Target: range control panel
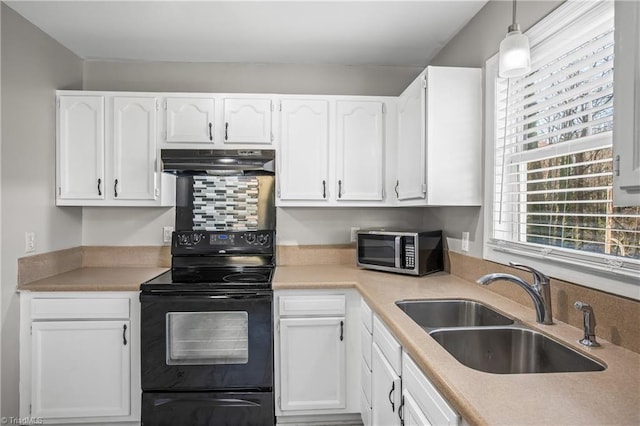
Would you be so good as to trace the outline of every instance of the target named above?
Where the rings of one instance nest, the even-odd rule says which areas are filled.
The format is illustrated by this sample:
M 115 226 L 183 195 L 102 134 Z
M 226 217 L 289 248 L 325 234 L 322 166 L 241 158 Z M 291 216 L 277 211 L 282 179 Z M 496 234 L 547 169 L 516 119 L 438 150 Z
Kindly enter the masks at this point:
M 197 252 L 202 254 L 231 252 L 236 253 L 263 253 L 265 250 L 269 250 L 273 247 L 274 231 L 178 231 L 173 234 L 172 252 Z

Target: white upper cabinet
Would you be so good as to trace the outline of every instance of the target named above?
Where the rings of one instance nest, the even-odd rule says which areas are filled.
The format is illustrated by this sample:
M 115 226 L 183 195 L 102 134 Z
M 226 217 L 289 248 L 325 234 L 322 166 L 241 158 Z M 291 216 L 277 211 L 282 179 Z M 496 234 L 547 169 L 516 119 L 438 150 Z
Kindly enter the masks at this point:
M 279 198 L 281 200 L 305 200 L 324 201 L 328 200 L 329 168 L 328 160 L 329 150 L 329 102 L 325 100 L 307 100 L 283 99 L 281 103 L 280 120 Z
M 104 134 L 105 101 L 103 96 L 77 95 L 79 96 L 64 96 L 59 98 L 58 111 L 58 138 L 57 161 L 58 199 L 69 200 L 79 200 L 83 199 L 98 200 L 104 200 L 105 159 Z
M 334 189 L 337 193 L 337 201 L 379 201 L 383 199 L 383 164 L 384 142 L 383 117 L 383 103 L 376 101 L 337 101 L 336 110 L 336 157 L 335 155 L 337 185 Z
M 397 177 L 395 189 L 397 200 L 425 199 L 426 191 L 425 181 L 426 177 L 426 128 L 424 124 L 425 118 L 425 99 L 426 77 L 422 76 L 412 83 L 401 95 L 398 100 L 398 152 Z
M 170 143 L 200 143 L 213 144 L 215 131 L 214 127 L 215 115 L 215 98 L 187 97 L 167 97 L 164 102 L 165 116 L 165 142 Z
M 158 127 L 157 119 L 159 106 L 158 97 L 151 94 L 128 94 L 104 92 L 87 92 L 80 95 L 73 91 L 58 91 L 57 179 L 57 193 L 56 204 L 60 206 L 165 206 L 174 204 L 175 177 L 160 173 L 159 160 L 159 148 L 157 143 Z
M 437 206 L 480 205 L 482 190 L 482 115 L 481 70 L 473 68 L 428 67 L 406 90 L 399 98 L 398 121 L 398 154 L 397 159 L 395 196 L 401 205 L 430 205 Z
M 633 2 L 615 1 L 615 36 L 614 113 L 613 146 L 614 164 L 613 201 L 615 206 L 640 206 L 640 3 Z
M 156 110 L 158 101 L 156 97 L 113 97 L 113 150 L 112 169 L 113 199 L 132 200 L 155 200 L 158 195 L 156 191 Z
M 271 144 L 273 140 L 272 129 L 272 100 L 264 98 L 262 99 L 246 98 L 225 98 L 223 102 L 224 120 L 224 143 L 253 144 Z
M 389 190 L 393 190 L 394 181 L 389 180 L 394 175 L 384 172 L 395 165 L 395 138 L 396 98 L 352 96 L 293 96 L 280 99 L 278 135 L 279 147 L 278 206 L 387 206 Z

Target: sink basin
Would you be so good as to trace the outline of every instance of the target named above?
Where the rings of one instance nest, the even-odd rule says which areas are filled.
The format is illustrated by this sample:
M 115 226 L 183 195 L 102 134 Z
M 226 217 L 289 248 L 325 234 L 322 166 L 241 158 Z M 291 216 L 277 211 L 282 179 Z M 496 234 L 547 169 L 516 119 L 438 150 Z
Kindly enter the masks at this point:
M 447 329 L 436 330 L 429 333 L 433 338 L 461 363 L 468 367 L 489 373 L 506 374 L 570 372 L 603 371 L 606 367 L 598 362 L 540 333 L 532 330 L 514 327 L 499 327 L 501 328 Z
M 418 324 L 429 331 L 437 328 L 452 327 L 473 327 L 510 325 L 514 323 L 513 319 L 509 318 L 487 306 L 481 303 L 475 301 L 460 299 L 443 299 L 441 300 L 408 300 L 396 302 L 396 305 Z

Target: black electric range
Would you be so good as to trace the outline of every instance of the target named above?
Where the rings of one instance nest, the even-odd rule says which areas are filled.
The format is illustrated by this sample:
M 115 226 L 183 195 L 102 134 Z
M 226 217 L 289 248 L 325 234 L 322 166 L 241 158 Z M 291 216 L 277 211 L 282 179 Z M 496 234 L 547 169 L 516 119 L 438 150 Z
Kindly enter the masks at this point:
M 179 231 L 174 233 L 172 244 L 172 269 L 141 285 L 141 313 L 142 425 L 166 426 L 183 425 L 271 425 L 275 424 L 273 386 L 273 294 L 271 283 L 275 268 L 274 231 Z

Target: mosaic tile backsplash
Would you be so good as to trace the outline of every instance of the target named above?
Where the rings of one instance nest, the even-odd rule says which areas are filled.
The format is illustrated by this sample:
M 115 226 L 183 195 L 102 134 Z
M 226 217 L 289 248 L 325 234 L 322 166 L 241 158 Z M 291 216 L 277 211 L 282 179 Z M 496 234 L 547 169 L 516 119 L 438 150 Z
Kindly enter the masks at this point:
M 194 176 L 193 181 L 194 196 L 193 205 L 193 230 L 205 230 L 209 231 L 222 230 L 256 230 L 258 225 L 258 198 L 259 190 L 258 179 L 254 176 Z

